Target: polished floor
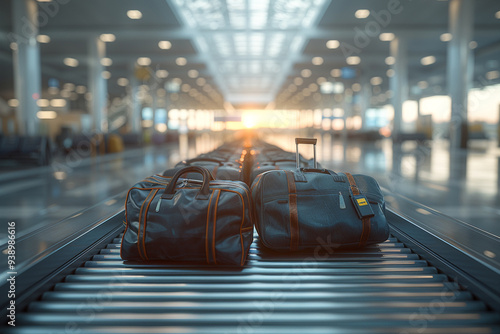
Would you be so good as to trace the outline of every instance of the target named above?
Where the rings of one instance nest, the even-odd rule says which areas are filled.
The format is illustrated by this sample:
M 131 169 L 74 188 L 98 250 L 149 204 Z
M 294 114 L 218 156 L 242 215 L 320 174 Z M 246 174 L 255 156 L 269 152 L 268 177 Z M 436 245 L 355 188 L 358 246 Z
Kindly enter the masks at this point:
M 500 151 L 495 142 L 472 142 L 470 150 L 450 153 L 447 142 L 437 141 L 422 146 L 410 141 L 394 147 L 390 139 L 371 143 L 351 141 L 345 143 L 340 139 L 324 133 L 301 133 L 287 134 L 270 132 L 261 134 L 261 138 L 289 150 L 295 151 L 294 136 L 313 136 L 318 138 L 317 157 L 322 166 L 335 170 L 369 174 L 376 178 L 389 196 L 395 194 L 402 198 L 417 202 L 453 218 L 460 224 L 469 225 L 500 241 Z M 18 236 L 25 234 L 105 201 L 126 190 L 143 177 L 160 172 L 174 165 L 179 161 L 213 149 L 229 138 L 220 133 L 216 135 L 206 133 L 193 137 L 181 136 L 179 143 L 135 149 L 116 154 L 92 158 L 74 152 L 68 156 L 58 158 L 51 166 L 17 170 L 5 170 L 0 173 L 0 220 L 5 221 L 16 221 Z M 301 148 L 304 155 L 312 156 L 311 148 Z M 0 231 L 0 239 L 6 238 L 6 231 Z

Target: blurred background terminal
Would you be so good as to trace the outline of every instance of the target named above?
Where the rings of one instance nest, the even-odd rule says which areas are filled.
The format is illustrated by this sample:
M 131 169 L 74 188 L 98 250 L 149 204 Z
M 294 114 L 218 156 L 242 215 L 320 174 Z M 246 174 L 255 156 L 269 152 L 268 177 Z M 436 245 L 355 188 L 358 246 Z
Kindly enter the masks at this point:
M 41 252 L 77 231 L 65 220 L 86 213 L 95 221 L 124 204 L 115 198 L 140 179 L 174 166 L 178 161 L 205 153 L 242 134 L 251 135 L 294 152 L 294 137 L 317 137 L 318 161 L 328 169 L 373 175 L 382 185 L 389 208 L 459 249 L 500 269 L 500 0 L 200 0 L 4 0 L 0 2 L 0 222 L 16 221 L 18 237 L 28 237 L 58 223 L 57 233 L 37 246 Z M 0 238 L 5 241 L 7 229 L 0 231 Z M 304 148 L 305 157 L 313 154 Z

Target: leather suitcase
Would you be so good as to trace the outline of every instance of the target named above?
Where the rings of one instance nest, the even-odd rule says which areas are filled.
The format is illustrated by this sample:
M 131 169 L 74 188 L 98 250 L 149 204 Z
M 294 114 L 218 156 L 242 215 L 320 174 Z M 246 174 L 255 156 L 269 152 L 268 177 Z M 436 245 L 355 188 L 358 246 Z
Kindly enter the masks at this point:
M 212 264 L 225 264 L 242 266 L 245 262 L 253 239 L 253 224 L 251 216 L 251 200 L 248 187 L 243 182 L 214 180 L 208 169 L 197 166 L 189 166 L 181 169 L 171 178 L 157 175 L 146 179 L 133 186 L 128 192 L 125 205 L 125 220 L 126 228 L 123 236 L 120 254 L 123 260 L 142 261 L 156 260 L 190 262 Z M 181 179 L 180 176 L 186 173 L 200 173 L 203 180 Z
M 348 173 L 336 173 L 330 170 L 314 168 L 298 168 L 294 171 L 272 170 L 259 175 L 251 186 L 254 206 L 255 224 L 261 240 L 266 247 L 276 250 L 297 250 L 314 248 L 326 245 L 331 248 L 351 248 L 362 247 L 367 244 L 383 242 L 389 237 L 389 230 L 385 214 L 385 202 L 378 183 L 372 177 L 364 175 L 352 175 Z M 299 144 L 316 144 L 316 139 L 296 138 L 297 152 Z

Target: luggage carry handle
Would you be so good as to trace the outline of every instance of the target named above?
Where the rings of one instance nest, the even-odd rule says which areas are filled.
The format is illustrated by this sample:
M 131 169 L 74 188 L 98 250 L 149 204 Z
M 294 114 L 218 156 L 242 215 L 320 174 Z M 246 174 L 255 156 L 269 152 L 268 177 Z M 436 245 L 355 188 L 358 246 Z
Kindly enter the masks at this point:
M 178 170 L 174 175 L 165 190 L 161 197 L 163 199 L 172 199 L 175 193 L 175 187 L 178 180 L 184 173 L 192 172 L 201 174 L 203 178 L 203 182 L 199 192 L 196 196 L 196 199 L 208 199 L 210 194 L 209 188 L 209 184 L 214 178 L 208 169 L 204 167 L 198 166 L 188 166 Z
M 300 168 L 299 148 L 299 144 L 304 144 L 313 145 L 314 149 L 314 160 L 313 158 L 314 165 L 314 169 L 317 169 L 316 150 L 317 139 L 315 138 L 295 138 L 296 148 L 296 168 Z
M 224 162 L 220 160 L 213 158 L 205 158 L 201 157 L 203 158 L 196 158 L 188 160 L 183 161 L 184 163 L 189 164 L 197 162 L 210 162 L 220 164 L 218 165 L 223 166 Z

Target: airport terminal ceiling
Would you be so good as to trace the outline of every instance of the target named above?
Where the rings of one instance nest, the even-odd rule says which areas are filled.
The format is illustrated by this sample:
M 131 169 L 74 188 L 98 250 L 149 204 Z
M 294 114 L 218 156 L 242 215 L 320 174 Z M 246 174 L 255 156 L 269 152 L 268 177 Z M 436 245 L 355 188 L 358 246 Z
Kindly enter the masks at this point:
M 117 0 L 57 1 L 38 1 L 39 39 L 43 89 L 47 89 L 53 77 L 62 84 L 87 85 L 88 39 L 99 35 L 106 41 L 106 77 L 110 96 L 125 95 L 124 81 L 135 62 L 141 64 L 157 77 L 158 85 L 179 93 L 184 106 L 210 109 L 272 106 L 295 109 L 330 103 L 326 98 L 338 82 L 356 91 L 374 79 L 372 105 L 386 104 L 391 73 L 390 42 L 395 36 L 407 40 L 410 98 L 447 94 L 446 69 L 448 34 L 449 1 L 431 0 L 405 1 L 366 0 L 362 1 L 336 0 L 209 0 L 151 0 L 145 1 Z M 474 88 L 500 83 L 500 4 L 494 0 L 475 1 L 473 21 Z M 12 53 L 16 38 L 12 33 L 12 1 L 1 1 L 0 9 L 0 95 L 4 100 L 14 99 Z

